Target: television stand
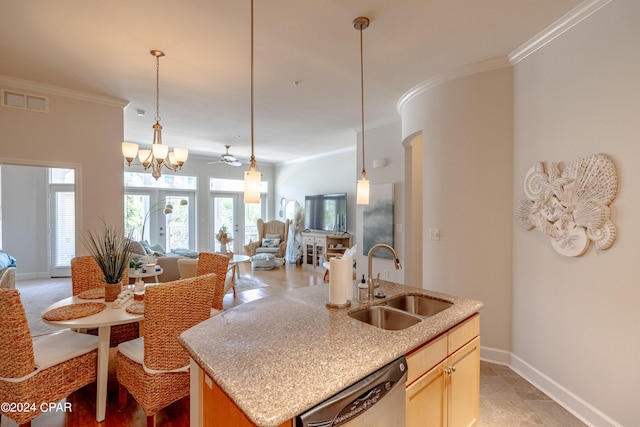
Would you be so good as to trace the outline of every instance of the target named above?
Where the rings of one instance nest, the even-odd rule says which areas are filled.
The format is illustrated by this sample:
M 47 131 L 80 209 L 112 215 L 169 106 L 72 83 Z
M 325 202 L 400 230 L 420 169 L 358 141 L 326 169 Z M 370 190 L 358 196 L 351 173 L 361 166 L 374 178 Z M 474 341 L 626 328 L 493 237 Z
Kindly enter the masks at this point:
M 313 270 L 322 271 L 325 259 L 339 254 L 343 254 L 351 245 L 351 235 L 342 233 L 337 234 L 319 231 L 306 231 L 301 233 L 302 237 L 303 260 L 302 267 Z

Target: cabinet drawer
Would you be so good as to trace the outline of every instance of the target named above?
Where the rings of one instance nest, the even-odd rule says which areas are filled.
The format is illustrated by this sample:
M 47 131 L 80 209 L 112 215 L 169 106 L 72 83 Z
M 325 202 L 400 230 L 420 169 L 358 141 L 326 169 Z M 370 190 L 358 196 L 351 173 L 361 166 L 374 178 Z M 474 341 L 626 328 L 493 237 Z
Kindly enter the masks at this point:
M 303 243 L 306 245 L 314 245 L 314 237 L 303 237 Z
M 474 338 L 480 334 L 480 318 L 479 314 L 475 314 L 475 315 L 450 330 L 448 334 L 448 343 L 447 354 L 449 355 L 456 351 Z
M 424 345 L 406 356 L 408 368 L 407 384 L 410 384 L 426 372 L 431 369 L 447 357 L 447 334 L 445 333 L 432 341 Z

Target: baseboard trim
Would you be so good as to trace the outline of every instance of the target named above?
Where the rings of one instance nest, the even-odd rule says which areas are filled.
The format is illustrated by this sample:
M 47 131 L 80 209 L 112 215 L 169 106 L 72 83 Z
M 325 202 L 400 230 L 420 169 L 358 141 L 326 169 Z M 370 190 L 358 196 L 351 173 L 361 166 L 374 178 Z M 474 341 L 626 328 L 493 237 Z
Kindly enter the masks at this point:
M 576 417 L 589 426 L 596 427 L 623 427 L 622 425 L 611 418 L 531 365 L 521 358 L 510 352 L 502 350 L 485 347 L 481 347 L 481 360 L 508 366 L 522 377 L 532 384 Z

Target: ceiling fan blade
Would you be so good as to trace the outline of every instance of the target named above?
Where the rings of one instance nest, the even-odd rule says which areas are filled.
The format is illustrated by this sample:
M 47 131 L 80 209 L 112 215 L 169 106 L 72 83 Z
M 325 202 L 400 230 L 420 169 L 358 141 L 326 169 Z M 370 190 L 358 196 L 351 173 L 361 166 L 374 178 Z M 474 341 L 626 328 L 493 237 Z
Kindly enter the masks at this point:
M 236 161 L 226 163 L 229 165 L 232 166 L 241 166 L 242 164 L 242 163 L 236 160 Z

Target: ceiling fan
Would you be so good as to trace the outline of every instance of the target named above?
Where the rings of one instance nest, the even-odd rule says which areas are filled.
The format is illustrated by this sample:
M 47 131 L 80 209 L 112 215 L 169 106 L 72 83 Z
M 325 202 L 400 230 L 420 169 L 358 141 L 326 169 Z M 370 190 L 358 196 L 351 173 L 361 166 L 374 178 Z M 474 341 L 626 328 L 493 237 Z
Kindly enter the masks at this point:
M 235 157 L 229 153 L 229 151 L 230 145 L 225 145 L 226 151 L 226 153 L 222 154 L 220 158 L 220 160 L 214 162 L 210 162 L 206 164 L 214 164 L 221 163 L 226 164 L 232 166 L 241 166 L 241 162 Z

